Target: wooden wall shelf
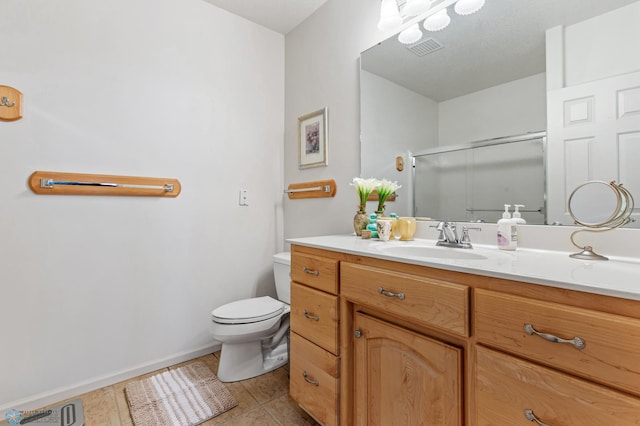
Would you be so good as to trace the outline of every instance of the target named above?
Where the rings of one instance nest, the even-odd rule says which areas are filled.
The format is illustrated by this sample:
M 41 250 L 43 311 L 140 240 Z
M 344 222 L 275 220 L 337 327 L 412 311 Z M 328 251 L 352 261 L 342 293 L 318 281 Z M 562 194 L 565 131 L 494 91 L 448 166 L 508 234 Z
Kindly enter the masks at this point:
M 336 193 L 337 187 L 335 180 L 323 180 L 321 181 L 316 181 L 300 183 L 289 184 L 287 189 L 284 192 L 288 194 L 289 199 L 314 198 L 334 197 Z
M 149 177 L 142 177 L 73 173 L 36 171 L 29 178 L 29 186 L 34 193 L 42 195 L 96 195 L 131 196 L 177 197 L 181 191 L 181 183 L 176 179 Z

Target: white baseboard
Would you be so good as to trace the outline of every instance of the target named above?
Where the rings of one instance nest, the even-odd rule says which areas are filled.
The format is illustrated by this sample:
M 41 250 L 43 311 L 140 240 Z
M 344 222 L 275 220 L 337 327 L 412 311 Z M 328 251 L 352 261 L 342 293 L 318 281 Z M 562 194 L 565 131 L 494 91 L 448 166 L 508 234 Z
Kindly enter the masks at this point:
M 23 411 L 28 410 L 34 410 L 76 396 L 107 386 L 151 372 L 218 351 L 221 347 L 220 343 L 212 345 L 208 345 L 197 349 L 175 354 L 168 357 L 142 364 L 129 369 L 124 370 L 101 376 L 95 377 L 80 383 L 27 397 L 0 405 L 0 413 L 4 413 L 10 409 L 14 409 Z

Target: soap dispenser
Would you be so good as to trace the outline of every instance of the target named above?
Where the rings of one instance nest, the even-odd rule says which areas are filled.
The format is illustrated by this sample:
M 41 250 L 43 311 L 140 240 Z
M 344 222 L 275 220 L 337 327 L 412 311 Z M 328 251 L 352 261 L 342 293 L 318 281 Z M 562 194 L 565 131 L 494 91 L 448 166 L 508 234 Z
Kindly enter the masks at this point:
M 512 219 L 514 223 L 518 225 L 522 224 L 526 224 L 526 220 L 521 217 L 521 212 L 520 214 L 519 208 L 523 208 L 526 206 L 522 205 L 515 204 L 514 206 L 515 210 L 513 214 L 513 218 Z
M 506 250 L 515 250 L 516 248 L 517 240 L 516 225 L 511 218 L 509 210 L 510 204 L 504 204 L 505 210 L 501 218 L 497 223 L 497 244 L 499 249 Z

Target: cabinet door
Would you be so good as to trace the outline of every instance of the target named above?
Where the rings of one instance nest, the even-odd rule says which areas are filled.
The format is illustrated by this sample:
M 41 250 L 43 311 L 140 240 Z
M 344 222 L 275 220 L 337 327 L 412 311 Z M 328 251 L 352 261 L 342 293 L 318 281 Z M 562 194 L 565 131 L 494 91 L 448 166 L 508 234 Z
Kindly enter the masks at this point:
M 355 380 L 354 385 L 355 401 L 355 425 L 444 425 L 461 425 L 462 421 L 461 350 L 444 343 L 360 313 L 356 313 L 354 323 L 356 330 L 354 349 Z

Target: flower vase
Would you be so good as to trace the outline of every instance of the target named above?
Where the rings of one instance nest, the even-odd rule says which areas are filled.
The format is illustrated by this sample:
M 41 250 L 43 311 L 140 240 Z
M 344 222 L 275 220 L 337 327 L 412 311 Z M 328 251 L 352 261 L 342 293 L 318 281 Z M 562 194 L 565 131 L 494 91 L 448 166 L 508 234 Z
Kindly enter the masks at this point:
M 364 207 L 360 206 L 359 210 L 354 217 L 353 224 L 355 232 L 357 236 L 362 236 L 362 230 L 366 229 L 366 228 L 369 223 L 369 218 Z

